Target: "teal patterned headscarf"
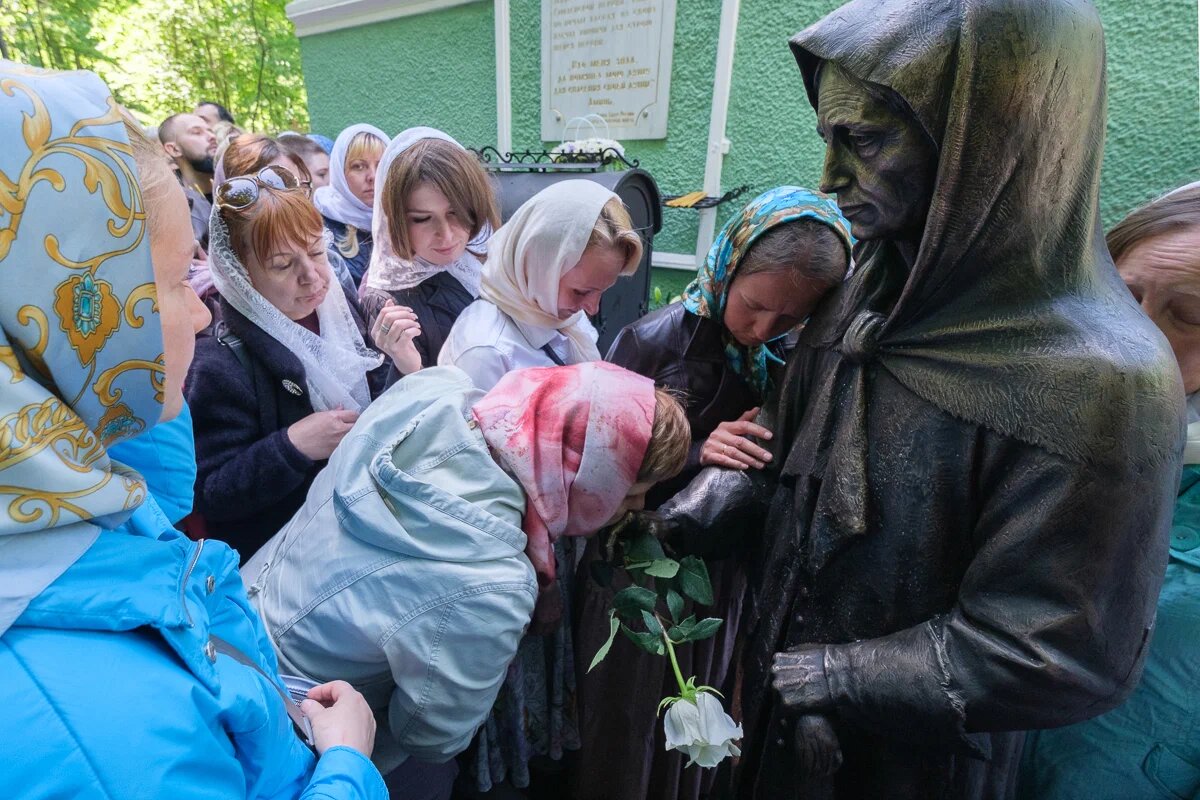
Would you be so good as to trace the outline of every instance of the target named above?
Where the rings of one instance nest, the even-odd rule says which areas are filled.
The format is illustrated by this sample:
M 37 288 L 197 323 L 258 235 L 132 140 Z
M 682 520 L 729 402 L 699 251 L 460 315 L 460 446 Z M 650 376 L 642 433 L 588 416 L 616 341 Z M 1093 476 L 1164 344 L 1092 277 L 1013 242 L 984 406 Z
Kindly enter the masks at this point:
M 811 219 L 827 224 L 845 244 L 848 256 L 854 244 L 849 223 L 840 213 L 834 199 L 828 195 L 795 186 L 780 186 L 762 193 L 729 221 L 714 242 L 696 277 L 684 291 L 683 305 L 690 312 L 722 325 L 729 288 L 746 253 L 763 234 L 780 225 L 803 219 Z M 769 364 L 783 362 L 770 342 L 751 348 L 743 347 L 726 333 L 725 352 L 730 366 L 764 399 L 771 388 Z
M 146 488 L 140 474 L 111 460 L 106 447 L 153 427 L 161 417 L 163 397 L 163 348 L 144 205 L 122 114 L 102 81 L 88 72 L 50 72 L 0 60 L 0 635 L 7 629 L 31 601 L 85 552 L 103 529 L 116 528 L 146 499 Z

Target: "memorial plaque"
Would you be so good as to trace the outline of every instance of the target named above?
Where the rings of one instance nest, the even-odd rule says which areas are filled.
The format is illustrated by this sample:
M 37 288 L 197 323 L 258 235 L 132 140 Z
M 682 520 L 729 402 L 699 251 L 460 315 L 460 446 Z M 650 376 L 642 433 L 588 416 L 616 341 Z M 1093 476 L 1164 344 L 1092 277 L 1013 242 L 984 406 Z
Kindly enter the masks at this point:
M 608 124 L 608 135 L 616 139 L 653 139 L 666 137 L 676 0 L 542 0 L 542 96 L 541 137 L 549 142 L 562 140 L 569 122 L 576 118 L 598 115 Z M 590 127 L 572 125 L 568 138 L 585 138 L 593 134 Z M 603 125 L 598 125 L 596 135 L 604 136 Z

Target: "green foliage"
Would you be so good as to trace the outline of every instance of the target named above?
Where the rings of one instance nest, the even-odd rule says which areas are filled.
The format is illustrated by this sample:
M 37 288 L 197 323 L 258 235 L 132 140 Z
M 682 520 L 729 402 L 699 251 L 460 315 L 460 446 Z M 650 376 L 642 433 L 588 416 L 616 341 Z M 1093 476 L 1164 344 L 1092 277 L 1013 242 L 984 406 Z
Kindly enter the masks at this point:
M 665 655 L 665 646 L 661 635 L 648 632 L 641 632 L 635 631 L 623 623 L 621 626 L 621 632 L 639 647 L 649 653 L 656 655 Z
M 619 621 L 613 612 L 610 611 L 609 617 L 610 627 L 610 632 L 606 641 L 597 652 L 588 668 L 588 673 L 605 658 L 611 648 L 620 625 Z
M 617 593 L 613 599 L 613 609 L 617 615 L 627 619 L 640 619 L 643 611 L 650 612 L 654 611 L 657 599 L 657 595 L 652 591 L 638 586 L 630 586 Z
M 699 604 L 710 605 L 713 601 L 713 592 L 706 565 L 702 559 L 690 555 L 678 560 L 668 556 L 660 542 L 649 533 L 640 533 L 618 540 L 619 532 L 614 537 L 613 561 L 602 561 L 591 564 L 592 577 L 603 586 L 609 586 L 615 569 L 623 569 L 635 583 L 613 595 L 609 637 L 593 658 L 589 671 L 604 659 L 611 647 L 618 623 L 622 633 L 639 647 L 652 654 L 670 656 L 675 667 L 673 645 L 707 639 L 716 633 L 723 621 L 718 618 L 706 618 L 698 621 L 694 615 L 681 620 L 688 598 Z M 633 626 L 640 622 L 645 631 L 638 630 Z
M 710 578 L 704 560 L 694 556 L 688 556 L 681 560 L 679 573 L 678 577 L 683 594 L 704 605 L 710 605 L 713 601 L 713 596 Z
M 228 107 L 242 129 L 274 133 L 286 128 L 307 130 L 309 120 L 297 38 L 284 10 L 287 0 L 8 0 L 0 5 L 0 54 L 7 58 L 46 68 L 95 70 L 106 82 L 117 99 L 148 124 L 157 124 L 172 113 L 192 110 L 198 100 L 212 100 Z

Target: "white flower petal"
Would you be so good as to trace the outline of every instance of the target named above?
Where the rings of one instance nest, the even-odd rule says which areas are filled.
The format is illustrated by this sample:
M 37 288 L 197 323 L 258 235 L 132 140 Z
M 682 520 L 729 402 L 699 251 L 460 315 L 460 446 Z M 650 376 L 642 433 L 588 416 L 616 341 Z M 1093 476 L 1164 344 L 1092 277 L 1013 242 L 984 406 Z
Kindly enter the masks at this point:
M 731 742 L 742 737 L 742 729 L 724 711 L 719 700 L 707 693 L 699 693 L 695 701 L 681 700 L 675 703 L 668 709 L 664 722 L 666 749 L 674 749 L 689 755 L 689 766 L 694 763 L 706 768 L 715 767 L 725 758 L 731 755 L 740 755 L 740 750 Z

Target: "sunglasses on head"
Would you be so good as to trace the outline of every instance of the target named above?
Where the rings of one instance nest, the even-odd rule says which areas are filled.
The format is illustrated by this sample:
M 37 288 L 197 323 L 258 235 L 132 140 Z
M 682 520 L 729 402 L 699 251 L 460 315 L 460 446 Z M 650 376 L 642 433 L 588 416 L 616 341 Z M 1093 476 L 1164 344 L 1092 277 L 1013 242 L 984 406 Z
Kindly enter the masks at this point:
M 215 200 L 219 207 L 235 210 L 245 209 L 252 205 L 259 199 L 261 186 L 281 191 L 302 190 L 308 193 L 312 182 L 299 180 L 294 173 L 283 167 L 275 165 L 269 165 L 261 170 L 255 175 L 246 175 L 230 178 L 219 185 L 215 193 Z

